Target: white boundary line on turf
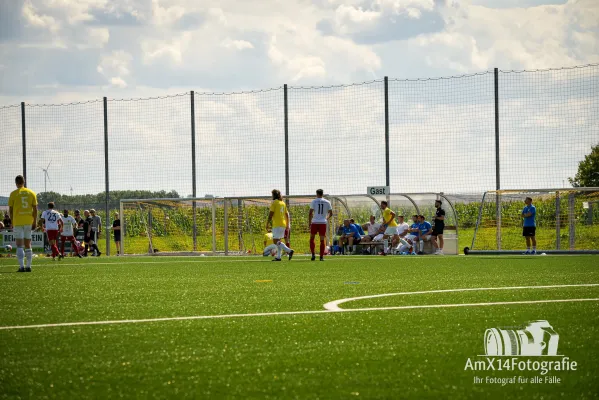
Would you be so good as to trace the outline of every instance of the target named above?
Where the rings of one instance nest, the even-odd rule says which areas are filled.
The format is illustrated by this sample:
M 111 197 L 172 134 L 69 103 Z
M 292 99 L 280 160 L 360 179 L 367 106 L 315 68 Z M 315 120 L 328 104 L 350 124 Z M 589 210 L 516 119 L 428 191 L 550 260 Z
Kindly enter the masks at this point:
M 422 309 L 469 307 L 508 305 L 539 304 L 551 303 L 584 302 L 599 301 L 599 298 L 580 298 L 578 299 L 557 299 L 541 300 L 498 302 L 424 305 L 416 305 L 349 309 L 343 309 L 333 310 L 329 309 L 319 310 L 292 311 L 236 314 L 191 316 L 120 320 L 98 321 L 72 322 L 48 324 L 43 324 L 12 326 L 0 326 L 0 330 L 33 329 L 59 327 L 66 327 L 96 325 L 127 324 L 142 323 L 207 319 L 219 319 L 247 317 L 318 314 L 393 310 Z M 501 290 L 525 288 L 569 287 L 582 286 L 599 286 L 599 284 L 583 284 L 577 285 L 536 286 L 530 287 L 498 288 L 483 288 L 489 290 Z M 426 293 L 428 292 L 406 292 L 411 294 L 420 293 Z M 449 291 L 464 291 L 464 289 L 454 289 Z M 429 291 L 428 293 L 436 293 L 440 291 Z M 380 297 L 385 295 L 377 295 Z
M 599 284 L 566 284 L 564 285 L 552 285 L 530 286 L 501 287 L 479 288 L 470 288 L 450 289 L 434 290 L 422 291 L 381 294 L 356 297 L 337 300 L 324 304 L 324 309 L 331 311 L 349 311 L 349 309 L 343 309 L 339 307 L 339 305 L 348 302 L 367 299 L 394 296 L 399 296 L 421 294 L 444 293 L 479 291 L 506 290 L 538 289 L 560 288 L 577 287 L 597 287 Z

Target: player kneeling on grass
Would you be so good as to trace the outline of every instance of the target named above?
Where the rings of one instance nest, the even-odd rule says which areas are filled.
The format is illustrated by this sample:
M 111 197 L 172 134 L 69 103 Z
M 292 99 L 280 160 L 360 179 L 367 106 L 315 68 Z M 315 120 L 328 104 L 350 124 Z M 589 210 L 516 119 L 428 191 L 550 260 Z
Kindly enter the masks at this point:
M 325 241 L 328 222 L 332 216 L 332 206 L 330 202 L 323 198 L 323 190 L 319 188 L 316 192 L 317 198 L 312 200 L 309 213 L 308 221 L 310 228 L 310 238 L 311 260 L 315 262 L 315 237 L 318 233 L 320 240 L 320 250 L 319 248 L 320 261 L 324 261 L 324 256 L 326 248 Z
M 284 249 L 288 254 L 289 260 L 293 258 L 294 251 L 285 245 L 285 244 L 282 240 L 285 236 L 285 231 L 289 229 L 289 213 L 286 205 L 279 190 L 275 189 L 271 191 L 273 200 L 271 204 L 268 220 L 266 226 L 267 231 L 272 227 L 273 242 L 277 247 L 277 257 L 272 261 L 281 261 L 281 254 Z
M 273 237 L 271 229 L 268 229 L 266 234 L 264 235 L 264 239 L 263 243 L 264 247 L 263 254 L 264 257 L 271 256 L 275 257 L 277 253 L 277 247 L 273 242 Z
M 62 218 L 59 212 L 54 209 L 55 204 L 51 201 L 48 205 L 48 209 L 42 213 L 41 219 L 42 219 L 44 228 L 45 228 L 49 243 L 52 253 L 52 260 L 55 261 L 57 255 L 61 260 L 61 254 L 58 249 L 57 245 L 58 233 L 62 226 Z
M 18 272 L 31 272 L 32 260 L 33 255 L 31 247 L 31 231 L 36 228 L 37 218 L 37 198 L 35 193 L 31 190 L 24 187 L 25 181 L 23 175 L 19 175 L 14 179 L 17 189 L 10 194 L 8 203 L 9 207 L 9 215 L 13 225 L 13 232 L 15 237 L 17 249 L 16 255 L 18 260 L 19 266 Z M 25 268 L 24 261 L 25 257 L 27 261 Z

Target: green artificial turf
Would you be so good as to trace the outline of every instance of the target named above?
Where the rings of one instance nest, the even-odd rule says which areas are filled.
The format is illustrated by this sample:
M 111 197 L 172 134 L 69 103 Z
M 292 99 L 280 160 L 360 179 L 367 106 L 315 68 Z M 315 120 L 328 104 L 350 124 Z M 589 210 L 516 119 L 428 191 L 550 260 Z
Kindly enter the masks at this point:
M 549 399 L 556 398 L 597 398 L 599 386 L 599 301 L 252 316 L 224 318 L 0 330 L 0 398 L 323 398 L 454 398 L 458 399 L 503 398 Z M 16 273 L 16 259 L 0 258 L 0 327 L 39 324 L 194 316 L 324 310 L 323 304 L 339 299 L 388 293 L 449 289 L 578 284 L 599 284 L 599 256 L 549 256 L 445 257 L 425 256 L 367 257 L 335 256 L 320 264 L 302 256 L 276 264 L 265 258 L 159 257 L 66 259 L 59 262 L 36 258 L 33 273 Z M 517 326 L 539 319 L 548 320 L 559 335 L 559 353 L 578 363 L 577 371 L 549 372 L 546 376 L 534 371 L 465 371 L 467 359 L 480 360 L 484 351 L 483 336 L 487 328 Z M 344 309 L 379 307 L 591 298 L 599 298 L 599 287 L 556 288 L 419 294 L 366 299 L 341 304 Z M 514 377 L 558 377 L 561 383 L 474 383 L 474 377 Z

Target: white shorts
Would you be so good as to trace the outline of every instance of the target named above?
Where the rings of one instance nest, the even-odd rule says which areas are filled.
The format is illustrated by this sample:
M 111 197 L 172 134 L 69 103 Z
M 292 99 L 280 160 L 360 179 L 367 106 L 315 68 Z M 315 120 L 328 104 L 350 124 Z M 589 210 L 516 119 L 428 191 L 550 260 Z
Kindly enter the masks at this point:
M 405 239 L 408 240 L 412 241 L 412 244 L 418 237 L 415 235 L 410 234 L 405 236 Z
M 271 244 L 264 249 L 263 254 L 264 257 L 271 256 L 276 256 L 277 246 L 273 244 Z
M 16 240 L 31 240 L 32 237 L 31 232 L 31 225 L 26 225 L 22 226 L 14 226 L 13 231 Z
M 430 241 L 432 236 L 430 235 L 432 234 L 426 234 L 425 236 L 421 236 L 420 239 L 422 241 Z
M 385 235 L 381 234 L 378 234 L 371 240 L 376 241 L 381 241 L 383 240 L 383 236 Z
M 283 239 L 285 236 L 286 227 L 278 227 L 276 228 L 272 228 L 272 233 L 273 239 Z
M 397 227 L 387 227 L 384 233 L 385 235 L 390 236 L 398 235 L 398 231 Z

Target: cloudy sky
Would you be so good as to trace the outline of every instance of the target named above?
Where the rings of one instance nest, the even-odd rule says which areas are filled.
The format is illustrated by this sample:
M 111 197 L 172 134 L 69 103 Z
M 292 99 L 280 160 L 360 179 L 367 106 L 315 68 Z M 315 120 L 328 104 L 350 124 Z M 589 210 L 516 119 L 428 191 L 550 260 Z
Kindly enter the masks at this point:
M 79 102 L 107 97 L 114 99 L 167 95 L 190 91 L 227 92 L 294 86 L 335 85 L 392 78 L 407 79 L 470 74 L 493 70 L 530 70 L 599 63 L 599 0 L 217 0 L 0 0 L 0 105 Z M 236 96 L 217 102 L 201 97 L 197 98 L 205 113 L 197 130 L 206 134 L 198 139 L 199 154 L 211 145 L 220 151 L 206 151 L 203 155 L 211 164 L 198 167 L 200 192 L 233 193 L 269 188 L 270 158 L 276 159 L 276 182 L 281 182 L 280 154 L 273 156 L 257 133 L 276 135 L 280 130 L 281 94 L 275 90 L 250 97 Z M 397 120 L 397 143 L 402 144 L 421 127 L 432 136 L 442 123 L 454 122 L 453 134 L 472 144 L 472 134 L 485 151 L 456 154 L 463 145 L 452 136 L 444 139 L 459 171 L 481 164 L 481 184 L 474 189 L 493 188 L 492 154 L 493 138 L 477 134 L 481 116 L 492 118 L 492 74 L 467 78 L 466 85 L 481 88 L 477 95 L 418 101 L 418 95 L 447 89 L 445 82 L 426 88 L 397 86 L 398 93 L 410 89 L 413 96 L 391 116 Z M 126 103 L 116 103 L 109 123 L 122 122 L 110 132 L 138 133 L 137 139 L 119 135 L 117 148 L 137 142 L 142 153 L 161 146 L 160 155 L 135 154 L 146 173 L 139 176 L 140 187 L 177 189 L 187 195 L 191 185 L 170 183 L 190 179 L 165 172 L 191 144 L 177 135 L 187 135 L 189 116 L 187 97 L 172 97 L 161 106 Z M 308 94 L 297 91 L 289 98 L 304 107 L 290 116 L 292 141 L 299 155 L 291 162 L 313 164 L 319 159 L 306 145 L 301 135 L 326 142 L 337 150 L 335 134 L 361 127 L 356 143 L 357 147 L 380 132 L 381 108 L 375 106 L 380 99 L 381 84 L 376 82 L 368 86 Z M 548 110 L 541 114 L 533 109 L 529 120 L 515 112 L 505 126 L 525 127 L 537 120 L 538 142 L 548 144 L 542 136 L 579 122 L 584 125 L 579 141 L 571 144 L 572 158 L 579 158 L 597 137 L 597 116 L 587 115 L 597 110 L 597 68 L 589 71 L 542 78 L 548 82 L 563 79 L 578 88 L 562 100 L 581 113 L 554 112 L 550 117 L 562 119 L 547 127 Z M 32 136 L 38 134 L 40 142 L 52 131 L 58 144 L 49 146 L 58 152 L 77 135 L 97 130 L 99 147 L 102 139 L 101 102 L 82 105 L 85 116 L 95 115 L 97 120 L 79 122 L 82 113 L 39 108 L 30 112 Z M 81 183 L 86 180 L 101 181 L 104 155 L 84 147 L 98 169 L 86 174 L 68 176 L 64 158 L 46 155 L 29 164 L 38 188 L 44 184 L 38 169 L 53 159 L 55 190 L 66 193 L 75 183 L 75 191 L 100 191 L 104 185 Z M 381 170 L 381 161 L 355 163 L 355 174 L 361 177 L 356 185 L 337 185 L 334 176 L 342 167 L 344 152 L 334 152 L 323 182 L 344 191 L 361 192 L 366 183 L 382 184 L 370 174 Z M 120 167 L 110 174 L 122 180 L 111 186 L 121 189 L 132 184 L 124 182 L 131 153 L 114 154 L 111 159 Z M 6 110 L 0 128 L 5 138 L 20 130 L 17 108 Z M 555 167 L 565 172 L 545 179 L 539 185 L 555 184 L 574 174 L 577 160 Z M 260 185 L 247 187 L 247 178 L 238 183 L 236 168 L 255 168 Z M 348 109 L 340 115 L 328 115 L 323 109 L 347 100 Z M 392 157 L 393 175 L 399 187 L 403 156 Z M 426 127 L 427 118 L 416 111 L 423 105 L 441 119 Z M 224 190 L 220 184 L 204 185 L 215 175 L 229 184 Z M 506 144 L 506 161 L 517 152 L 515 142 Z M 309 113 L 320 113 L 322 123 L 307 122 Z M 221 159 L 235 168 L 211 170 Z M 290 175 L 298 181 L 307 172 L 298 167 Z M 466 175 L 462 175 L 460 190 L 472 189 Z M 426 182 L 434 182 L 435 171 L 425 170 Z M 27 150 L 44 155 L 45 144 Z M 364 148 L 347 150 L 355 157 L 362 156 Z M 415 192 L 420 186 L 414 181 L 405 188 Z M 229 125 L 219 124 L 219 115 L 229 119 Z M 309 185 L 298 185 L 295 192 L 306 191 Z M 11 184 L 2 181 L 0 189 L 5 192 Z M 431 184 L 427 189 L 454 189 Z M 161 161 L 161 170 L 154 170 L 157 156 Z M 191 169 L 191 162 L 181 161 L 183 169 Z M 243 136 L 249 125 L 255 136 Z M 379 140 L 371 147 L 384 151 Z M 459 164 L 468 156 L 471 164 Z M 427 148 L 436 145 L 434 136 Z M 414 109 L 402 119 L 402 112 Z M 515 180 L 511 186 L 526 184 Z M 11 163 L 19 166 L 18 156 Z

